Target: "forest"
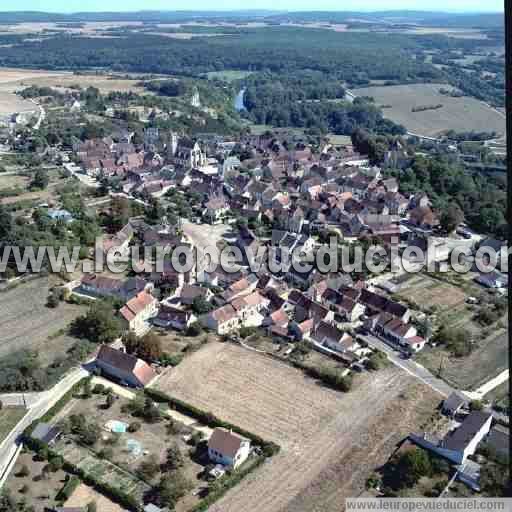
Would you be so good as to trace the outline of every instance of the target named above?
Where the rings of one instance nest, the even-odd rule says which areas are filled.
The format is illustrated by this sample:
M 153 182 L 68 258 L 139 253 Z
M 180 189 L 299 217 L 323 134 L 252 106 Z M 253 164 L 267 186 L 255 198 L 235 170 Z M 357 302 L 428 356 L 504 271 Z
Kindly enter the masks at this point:
M 115 38 L 95 38 L 79 37 L 66 34 L 37 41 L 25 41 L 2 50 L 0 61 L 1 66 L 78 70 L 94 68 L 108 68 L 119 71 L 177 74 L 192 76 L 211 71 L 234 69 L 254 71 L 291 72 L 298 70 L 308 70 L 319 71 L 343 80 L 356 78 L 405 81 L 409 80 L 426 81 L 442 78 L 442 73 L 430 64 L 412 59 L 407 52 L 422 49 L 421 39 L 404 35 L 363 33 L 340 33 L 319 29 L 306 29 L 294 27 L 266 27 L 249 30 L 243 34 L 184 40 L 126 30 L 125 34 Z
M 444 210 L 455 202 L 463 212 L 467 223 L 478 232 L 491 234 L 504 239 L 507 235 L 507 224 L 506 217 L 507 201 L 506 174 L 485 175 L 479 174 L 470 175 L 460 166 L 442 157 L 428 158 L 417 156 L 410 167 L 402 171 L 390 171 L 399 179 L 401 191 L 407 193 L 425 192 L 432 200 L 434 208 Z

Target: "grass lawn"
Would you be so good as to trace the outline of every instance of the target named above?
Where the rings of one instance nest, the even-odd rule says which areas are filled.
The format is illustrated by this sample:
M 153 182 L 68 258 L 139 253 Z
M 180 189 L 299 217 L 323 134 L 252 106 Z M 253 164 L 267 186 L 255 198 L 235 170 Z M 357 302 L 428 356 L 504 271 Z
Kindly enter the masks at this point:
M 328 133 L 328 138 L 330 143 L 334 145 L 348 145 L 352 144 L 352 141 L 350 136 L 341 135 L 329 134 Z
M 0 410 L 0 444 L 8 434 L 13 428 L 23 417 L 27 411 L 24 407 L 12 407 L 8 406 L 10 407 L 5 407 Z
M 482 340 L 477 340 L 477 347 L 469 356 L 461 358 L 450 357 L 449 353 L 441 347 L 434 347 L 426 346 L 414 359 L 431 371 L 434 375 L 438 374 L 439 368 L 442 364 L 441 378 L 462 390 L 473 390 L 497 375 L 508 367 L 508 337 L 506 329 L 495 328 L 488 337 Z
M 245 78 L 253 73 L 249 71 L 237 70 L 225 70 L 223 71 L 208 72 L 206 75 L 208 79 L 216 79 L 223 80 L 227 82 L 231 82 Z

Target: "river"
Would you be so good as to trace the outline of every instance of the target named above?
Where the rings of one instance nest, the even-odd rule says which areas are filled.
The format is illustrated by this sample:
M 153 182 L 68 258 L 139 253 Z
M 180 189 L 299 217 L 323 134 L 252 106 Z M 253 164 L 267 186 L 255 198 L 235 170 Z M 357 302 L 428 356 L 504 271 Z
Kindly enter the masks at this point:
M 234 100 L 234 106 L 237 111 L 240 111 L 245 110 L 244 100 L 245 88 L 244 88 L 239 91 Z

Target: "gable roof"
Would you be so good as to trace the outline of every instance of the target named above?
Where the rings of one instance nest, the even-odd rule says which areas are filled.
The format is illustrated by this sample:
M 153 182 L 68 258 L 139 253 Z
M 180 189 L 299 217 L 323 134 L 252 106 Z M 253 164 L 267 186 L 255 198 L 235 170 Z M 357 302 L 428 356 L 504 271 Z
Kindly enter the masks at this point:
M 120 313 L 127 321 L 131 321 L 149 305 L 156 302 L 156 300 L 153 296 L 143 290 L 131 299 L 121 308 Z
M 229 458 L 234 458 L 240 448 L 244 442 L 248 441 L 247 439 L 235 433 L 224 428 L 217 427 L 214 430 L 208 442 L 208 447 Z
M 45 443 L 48 443 L 54 439 L 61 431 L 56 427 L 44 422 L 39 422 L 36 426 L 32 433 L 32 437 L 41 441 Z
M 447 434 L 443 440 L 442 446 L 450 450 L 460 451 L 464 450 L 482 428 L 487 421 L 492 417 L 489 413 L 482 411 L 473 411 L 468 415 L 460 426 L 454 431 Z
M 124 372 L 134 374 L 140 382 L 145 385 L 151 381 L 156 374 L 148 364 L 142 360 L 134 356 L 119 350 L 114 349 L 106 345 L 102 345 L 100 350 L 97 356 L 97 360 L 105 363 Z

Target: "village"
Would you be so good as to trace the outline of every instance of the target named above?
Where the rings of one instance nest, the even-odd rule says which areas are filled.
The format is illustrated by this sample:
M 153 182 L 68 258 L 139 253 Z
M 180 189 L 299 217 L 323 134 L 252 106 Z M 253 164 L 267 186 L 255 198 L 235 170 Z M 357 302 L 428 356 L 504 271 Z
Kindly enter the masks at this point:
M 436 209 L 425 192 L 402 193 L 399 180 L 388 169 L 406 169 L 412 158 L 399 141 L 386 152 L 383 165 L 376 165 L 349 140 L 339 144 L 326 140 L 314 146 L 281 131 L 236 137 L 210 134 L 192 136 L 156 126 L 154 111 L 141 134 L 122 127 L 104 136 L 44 148 L 44 157 L 74 186 L 91 191 L 86 209 L 115 222 L 101 229 L 103 257 L 113 252 L 119 260 L 127 259 L 134 244 L 149 250 L 132 268 L 117 275 L 109 271 L 60 273 L 48 290 L 48 306 L 58 311 L 70 304 L 89 308 L 78 327 L 99 341 L 56 387 L 37 396 L 22 422 L 0 444 L 2 484 L 41 511 L 97 510 L 113 511 L 228 510 L 230 492 L 249 473 L 260 475 L 293 453 L 293 436 L 300 440 L 299 430 L 273 432 L 268 426 L 265 398 L 259 388 L 267 378 L 269 397 L 282 385 L 283 394 L 267 415 L 274 419 L 281 399 L 284 411 L 294 411 L 292 383 L 314 404 L 327 399 L 336 405 L 367 388 L 372 400 L 379 398 L 381 379 L 407 379 L 432 393 L 432 405 L 420 430 L 406 432 L 389 461 L 366 475 L 365 490 L 370 495 L 403 493 L 404 475 L 414 464 L 415 456 L 425 462 L 425 474 L 408 474 L 410 489 L 430 481 L 429 493 L 466 497 L 483 490 L 479 474 L 494 474 L 508 451 L 508 408 L 485 396 L 508 381 L 508 371 L 499 366 L 501 345 L 506 315 L 506 273 L 479 271 L 475 254 L 486 247 L 499 251 L 505 243 L 470 229 L 459 216 Z M 304 258 L 315 255 L 330 237 L 349 250 L 377 245 L 385 247 L 385 271 L 378 274 L 369 271 L 299 272 L 290 264 L 276 272 L 252 270 L 251 261 L 245 260 L 237 272 L 206 271 L 195 265 L 186 272 L 177 271 L 167 259 L 162 273 L 153 269 L 153 249 L 183 247 L 200 252 L 209 246 L 236 247 L 265 264 L 273 250 L 298 250 Z M 48 228 L 71 229 L 78 216 L 57 195 L 13 213 L 30 225 L 47 216 Z M 414 249 L 426 250 L 428 240 L 434 240 L 434 272 L 390 272 L 393 250 L 412 266 L 423 264 Z M 464 381 L 452 368 L 472 371 L 469 358 L 486 351 L 495 355 L 475 381 Z M 451 252 L 463 248 L 471 265 L 463 275 L 448 269 Z M 39 122 L 29 131 L 7 136 L 4 143 L 18 149 L 30 145 Z M 4 407 L 22 395 L 14 390 L 0 397 Z M 89 243 L 80 260 L 90 262 L 94 253 Z M 250 376 L 237 388 L 231 379 L 241 373 Z M 75 99 L 68 108 L 76 114 L 82 107 Z M 5 286 L 26 276 L 4 278 Z M 216 393 L 205 389 L 214 378 Z

